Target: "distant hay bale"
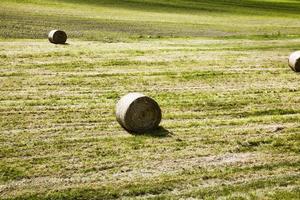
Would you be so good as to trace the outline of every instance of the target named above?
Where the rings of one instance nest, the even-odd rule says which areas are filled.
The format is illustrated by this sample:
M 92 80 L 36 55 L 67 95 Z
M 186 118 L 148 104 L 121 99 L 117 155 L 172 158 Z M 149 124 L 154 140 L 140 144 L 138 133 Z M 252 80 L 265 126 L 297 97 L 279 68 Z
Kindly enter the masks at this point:
M 161 110 L 157 102 L 151 98 L 144 95 L 140 93 L 129 93 L 121 98 L 118 102 L 116 106 L 116 116 L 117 120 L 121 126 L 130 132 L 140 133 L 151 130 L 157 128 L 161 120 L 162 115 Z
M 297 52 L 293 52 L 289 57 L 289 65 L 292 69 L 293 70 L 296 72 L 300 72 L 300 51 L 295 51 Z
M 65 44 L 65 43 L 67 39 L 67 35 L 64 31 L 58 30 L 53 30 L 49 32 L 48 37 L 48 38 L 51 43 L 58 44 Z

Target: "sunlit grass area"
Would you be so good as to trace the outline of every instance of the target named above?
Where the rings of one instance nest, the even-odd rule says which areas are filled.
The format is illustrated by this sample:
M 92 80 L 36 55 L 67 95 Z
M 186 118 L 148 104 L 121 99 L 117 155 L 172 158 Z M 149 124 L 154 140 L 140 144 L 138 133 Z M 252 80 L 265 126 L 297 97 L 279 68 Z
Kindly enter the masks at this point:
M 299 27 L 300 4 L 296 1 L 271 0 L 261 1 L 220 1 L 187 1 L 183 0 L 165 1 L 94 1 L 2 0 L 0 4 L 0 186 L 0 198 L 7 199 L 194 199 L 298 199 L 300 195 L 300 148 L 300 97 L 299 74 L 293 72 L 287 65 L 287 58 L 291 52 L 300 48 Z M 132 135 L 123 130 L 116 121 L 114 113 L 117 100 L 128 92 L 141 92 L 154 98 L 159 104 L 163 112 L 163 118 L 160 129 L 151 133 Z M 55 27 L 65 30 L 69 34 L 68 45 L 52 45 L 47 40 L 47 32 Z

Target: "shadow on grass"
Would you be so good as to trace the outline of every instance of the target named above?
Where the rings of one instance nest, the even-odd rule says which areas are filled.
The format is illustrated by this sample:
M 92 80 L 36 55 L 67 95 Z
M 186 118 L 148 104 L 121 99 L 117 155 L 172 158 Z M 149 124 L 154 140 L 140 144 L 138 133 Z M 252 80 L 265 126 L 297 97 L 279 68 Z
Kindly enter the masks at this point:
M 52 44 L 62 46 L 66 46 L 70 45 L 70 43 L 66 43 L 60 44 L 61 43 L 54 44 L 54 43 Z M 51 43 L 51 42 L 50 41 L 50 43 Z
M 136 136 L 142 136 L 157 137 L 161 138 L 162 137 L 171 137 L 175 134 L 174 133 L 168 130 L 161 126 L 160 125 L 157 129 L 151 130 L 144 132 L 140 133 L 130 132 L 129 133 Z

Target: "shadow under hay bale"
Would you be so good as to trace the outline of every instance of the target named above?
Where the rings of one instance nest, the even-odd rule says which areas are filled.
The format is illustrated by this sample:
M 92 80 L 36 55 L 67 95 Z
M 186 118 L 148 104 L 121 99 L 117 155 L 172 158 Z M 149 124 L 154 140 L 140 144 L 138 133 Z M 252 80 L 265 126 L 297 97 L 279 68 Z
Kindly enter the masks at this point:
M 48 38 L 51 43 L 58 44 L 66 44 L 67 39 L 67 35 L 64 31 L 58 30 L 53 30 L 49 32 L 48 37 Z
M 129 93 L 121 98 L 118 102 L 116 106 L 116 116 L 117 120 L 122 127 L 131 133 L 144 133 L 158 128 L 162 116 L 160 107 L 155 100 L 140 93 Z
M 156 127 L 158 128 L 152 130 L 146 131 L 142 133 L 128 132 L 132 134 L 132 135 L 141 136 L 158 137 L 171 137 L 175 134 L 174 133 L 168 130 L 161 126 Z
M 300 72 L 300 51 L 295 51 L 297 52 L 293 52 L 289 57 L 289 65 L 293 71 L 298 72 Z

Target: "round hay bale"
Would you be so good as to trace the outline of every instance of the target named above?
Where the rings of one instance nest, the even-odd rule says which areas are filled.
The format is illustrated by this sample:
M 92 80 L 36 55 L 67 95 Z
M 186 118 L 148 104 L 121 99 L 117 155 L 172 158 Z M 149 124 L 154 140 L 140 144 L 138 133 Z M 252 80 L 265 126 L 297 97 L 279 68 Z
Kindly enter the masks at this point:
M 289 57 L 289 65 L 292 69 L 293 70 L 296 72 L 300 72 L 300 51 L 295 51 L 297 52 L 293 52 Z
M 155 129 L 157 128 L 160 122 L 162 117 L 161 110 L 157 102 L 151 98 L 144 95 L 140 93 L 129 93 L 121 98 L 118 102 L 116 106 L 116 116 L 117 120 L 121 126 L 130 132 L 139 133 Z
M 67 39 L 67 35 L 64 31 L 58 30 L 53 30 L 49 32 L 48 37 L 48 38 L 51 43 L 58 44 L 65 44 L 65 43 Z

